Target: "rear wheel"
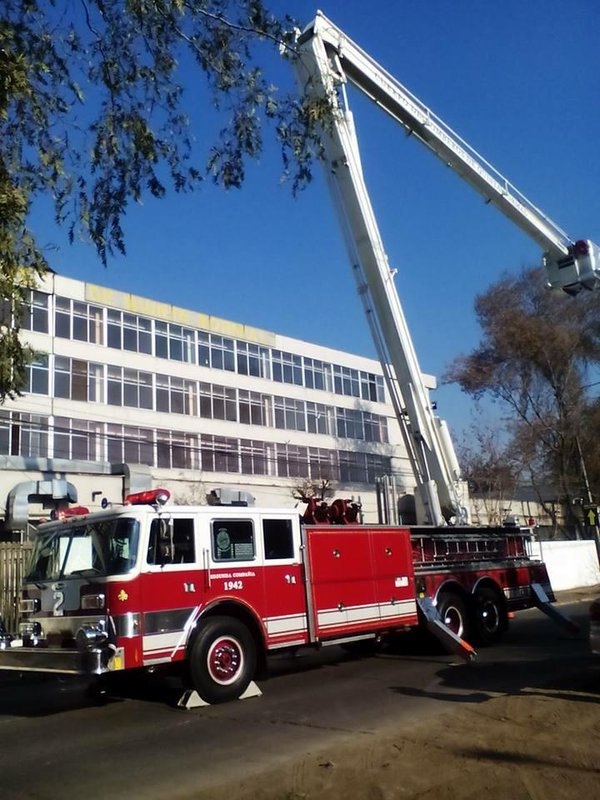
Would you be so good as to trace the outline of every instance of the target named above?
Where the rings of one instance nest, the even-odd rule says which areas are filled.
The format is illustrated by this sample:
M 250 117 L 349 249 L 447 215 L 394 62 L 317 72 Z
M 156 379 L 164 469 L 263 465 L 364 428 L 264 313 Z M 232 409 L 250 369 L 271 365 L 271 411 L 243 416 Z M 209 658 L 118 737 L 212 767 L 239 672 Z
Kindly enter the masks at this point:
M 484 646 L 491 645 L 499 639 L 506 628 L 508 620 L 503 600 L 498 592 L 489 587 L 482 587 L 476 591 L 474 599 L 474 633 L 477 643 Z
M 192 646 L 190 657 L 190 672 L 193 686 L 203 700 L 212 704 L 225 702 L 239 698 L 247 688 L 254 675 L 256 664 L 256 648 L 252 635 L 246 626 L 237 619 L 225 617 L 214 617 L 206 620 Z
M 469 627 L 469 620 L 466 603 L 458 593 L 448 591 L 440 594 L 437 601 L 437 609 L 444 624 L 455 634 L 461 638 L 468 640 L 470 634 Z

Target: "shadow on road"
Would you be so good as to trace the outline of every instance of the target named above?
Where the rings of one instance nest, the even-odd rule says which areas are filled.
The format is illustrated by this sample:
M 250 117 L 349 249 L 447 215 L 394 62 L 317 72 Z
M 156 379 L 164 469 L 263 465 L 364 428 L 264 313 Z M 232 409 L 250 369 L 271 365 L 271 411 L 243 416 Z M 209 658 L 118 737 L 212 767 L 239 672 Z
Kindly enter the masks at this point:
M 175 707 L 183 689 L 182 682 L 167 677 L 141 674 L 133 675 L 111 675 L 110 680 L 101 682 L 84 677 L 37 675 L 22 673 L 16 673 L 8 678 L 4 676 L 0 679 L 0 716 L 40 717 L 92 706 L 102 706 L 129 700 L 139 700 L 145 702 L 152 702 Z
M 549 697 L 584 703 L 600 704 L 600 666 L 598 659 L 588 656 L 570 660 L 563 658 L 545 659 L 541 665 L 539 660 L 525 661 L 510 661 L 487 663 L 475 663 L 442 668 L 437 674 L 440 679 L 439 690 L 428 690 L 405 686 L 390 686 L 391 691 L 411 697 L 424 697 L 445 702 L 480 703 L 490 700 L 499 695 L 535 695 L 542 692 Z

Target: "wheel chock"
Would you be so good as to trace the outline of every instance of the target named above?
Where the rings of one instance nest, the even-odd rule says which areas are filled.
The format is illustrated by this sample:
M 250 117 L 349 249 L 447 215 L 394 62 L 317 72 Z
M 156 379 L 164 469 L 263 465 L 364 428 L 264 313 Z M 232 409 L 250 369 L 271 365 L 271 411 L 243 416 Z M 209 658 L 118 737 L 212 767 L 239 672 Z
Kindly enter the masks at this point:
M 184 692 L 178 701 L 177 707 L 189 710 L 202 707 L 210 706 L 211 704 L 203 700 L 199 695 L 196 690 L 191 689 Z M 252 681 L 247 688 L 238 699 L 241 700 L 262 696 L 262 692 L 256 683 Z
M 467 642 L 458 636 L 445 625 L 442 620 L 437 608 L 430 597 L 418 597 L 417 602 L 418 606 L 423 615 L 428 630 L 440 641 L 447 651 L 456 655 L 468 662 L 476 658 L 477 654 L 474 648 Z
M 559 626 L 572 636 L 577 636 L 580 632 L 580 626 L 567 615 L 557 609 L 550 601 L 542 586 L 538 583 L 532 583 L 531 588 L 534 600 L 536 606 Z

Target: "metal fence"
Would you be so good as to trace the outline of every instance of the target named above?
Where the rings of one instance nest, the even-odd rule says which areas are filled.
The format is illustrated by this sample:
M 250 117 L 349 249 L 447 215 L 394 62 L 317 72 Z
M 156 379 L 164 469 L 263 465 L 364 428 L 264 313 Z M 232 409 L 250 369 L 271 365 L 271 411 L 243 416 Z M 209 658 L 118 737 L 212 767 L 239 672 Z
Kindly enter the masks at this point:
M 8 630 L 14 632 L 17 624 L 17 600 L 22 577 L 29 561 L 33 546 L 31 542 L 20 543 L 6 542 L 0 542 L 0 617 Z

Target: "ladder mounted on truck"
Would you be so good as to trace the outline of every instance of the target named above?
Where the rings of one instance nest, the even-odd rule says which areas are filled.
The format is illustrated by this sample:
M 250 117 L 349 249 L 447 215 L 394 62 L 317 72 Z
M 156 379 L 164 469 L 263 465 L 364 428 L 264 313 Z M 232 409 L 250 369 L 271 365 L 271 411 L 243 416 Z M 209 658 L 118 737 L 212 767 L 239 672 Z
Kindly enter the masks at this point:
M 394 282 L 395 271 L 390 268 L 364 179 L 357 137 L 346 91 L 346 84 L 351 83 L 435 154 L 542 247 L 549 286 L 574 294 L 583 288 L 594 289 L 600 286 L 600 250 L 591 240 L 573 240 L 437 116 L 319 11 L 315 19 L 298 35 L 293 60 L 300 89 L 307 98 L 327 102 L 331 109 L 331 124 L 322 134 L 327 180 L 338 215 L 352 267 L 414 475 L 421 504 L 422 522 L 438 526 L 448 523 L 469 524 L 457 457 L 445 422 L 434 414 Z

